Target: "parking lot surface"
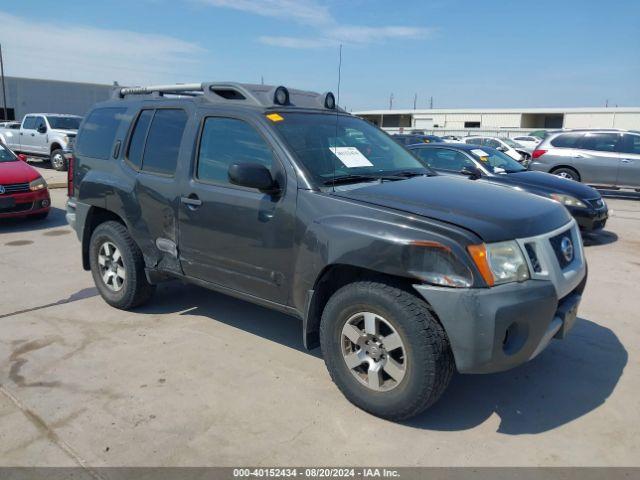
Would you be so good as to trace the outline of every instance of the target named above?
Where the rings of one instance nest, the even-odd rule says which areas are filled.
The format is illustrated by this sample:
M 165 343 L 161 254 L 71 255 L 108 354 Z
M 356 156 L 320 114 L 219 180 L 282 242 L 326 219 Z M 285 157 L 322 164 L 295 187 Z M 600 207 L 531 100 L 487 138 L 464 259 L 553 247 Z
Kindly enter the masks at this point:
M 47 221 L 11 221 L 0 224 L 0 466 L 91 466 L 384 465 L 407 466 L 640 466 L 640 325 L 638 314 L 640 303 L 640 200 L 608 199 L 612 214 L 605 232 L 585 238 L 590 277 L 576 325 L 566 340 L 554 342 L 534 361 L 510 372 L 479 376 L 456 375 L 448 391 L 435 407 L 407 423 L 392 423 L 372 416 L 348 404 L 330 380 L 318 350 L 303 351 L 299 320 L 193 286 L 173 282 L 161 286 L 152 302 L 132 313 L 112 309 L 98 296 L 89 273 L 81 269 L 79 243 L 64 219 L 65 190 L 52 190 L 53 210 Z

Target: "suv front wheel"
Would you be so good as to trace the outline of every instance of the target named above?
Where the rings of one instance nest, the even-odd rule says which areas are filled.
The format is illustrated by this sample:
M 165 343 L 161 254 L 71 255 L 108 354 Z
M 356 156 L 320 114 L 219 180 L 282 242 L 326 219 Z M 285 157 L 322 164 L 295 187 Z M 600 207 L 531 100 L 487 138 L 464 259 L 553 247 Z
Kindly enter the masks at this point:
M 348 400 L 357 406 L 377 416 L 394 420 L 402 420 L 416 415 L 426 409 L 438 400 L 448 385 L 454 371 L 454 362 L 448 339 L 443 329 L 425 302 L 407 291 L 385 283 L 373 282 L 356 282 L 341 288 L 329 300 L 321 317 L 320 338 L 325 363 L 333 380 Z
M 92 234 L 89 248 L 91 271 L 95 284 L 104 300 L 111 305 L 117 308 L 127 310 L 143 304 L 149 300 L 155 291 L 155 286 L 148 283 L 144 270 L 144 261 L 142 253 L 129 234 L 127 230 L 121 223 L 114 221 L 107 221 L 96 227 Z

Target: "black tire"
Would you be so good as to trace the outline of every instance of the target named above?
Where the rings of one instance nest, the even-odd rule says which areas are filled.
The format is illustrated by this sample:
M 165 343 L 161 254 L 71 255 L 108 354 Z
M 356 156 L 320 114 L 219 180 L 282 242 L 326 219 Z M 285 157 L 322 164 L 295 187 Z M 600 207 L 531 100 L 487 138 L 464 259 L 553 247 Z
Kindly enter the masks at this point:
M 125 226 L 115 221 L 107 221 L 97 226 L 91 236 L 89 252 L 91 272 L 96 286 L 104 300 L 113 307 L 126 310 L 142 305 L 150 299 L 155 291 L 155 285 L 151 285 L 146 278 L 144 269 L 145 265 L 142 252 L 131 237 Z M 119 250 L 124 268 L 126 272 L 126 276 L 119 291 L 114 291 L 105 283 L 100 272 L 98 257 L 100 249 L 105 242 L 109 242 L 115 245 Z
M 454 360 L 446 333 L 431 311 L 427 303 L 407 291 L 385 283 L 370 281 L 352 283 L 338 290 L 329 300 L 322 314 L 320 330 L 320 341 L 326 366 L 332 379 L 347 399 L 358 407 L 377 416 L 395 421 L 407 419 L 420 413 L 436 402 L 441 396 L 450 382 L 454 369 Z M 352 373 L 343 356 L 342 330 L 348 319 L 361 311 L 372 312 L 383 317 L 395 329 L 402 339 L 406 365 L 406 371 L 401 381 L 389 391 L 376 391 L 361 383 Z
M 580 176 L 577 171 L 572 168 L 568 167 L 562 167 L 554 169 L 550 172 L 557 176 L 570 179 L 575 181 L 580 182 Z
M 50 163 L 53 169 L 57 171 L 67 171 L 68 167 L 68 163 L 63 151 L 59 149 L 51 151 L 50 159 Z

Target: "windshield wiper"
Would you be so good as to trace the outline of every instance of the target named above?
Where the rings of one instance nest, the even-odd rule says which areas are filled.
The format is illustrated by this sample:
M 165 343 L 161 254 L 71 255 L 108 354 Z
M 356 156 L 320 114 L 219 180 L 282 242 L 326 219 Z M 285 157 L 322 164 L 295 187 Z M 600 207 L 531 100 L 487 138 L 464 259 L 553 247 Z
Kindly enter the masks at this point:
M 337 176 L 331 179 L 324 181 L 322 185 L 328 185 L 354 183 L 379 180 L 377 179 L 381 178 L 377 176 L 367 175 L 349 174 L 351 175 L 345 175 Z

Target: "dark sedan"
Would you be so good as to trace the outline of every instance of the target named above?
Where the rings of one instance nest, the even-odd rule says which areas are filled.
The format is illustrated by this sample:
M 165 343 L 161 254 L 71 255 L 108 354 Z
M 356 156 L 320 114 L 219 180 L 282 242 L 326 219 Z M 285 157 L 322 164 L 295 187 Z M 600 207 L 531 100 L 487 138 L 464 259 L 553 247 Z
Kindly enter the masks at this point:
M 395 134 L 391 136 L 396 142 L 403 146 L 407 146 L 415 144 L 442 143 L 445 141 L 440 137 L 433 135 L 407 134 Z
M 520 164 L 503 153 L 493 148 L 473 145 L 448 143 L 435 145 L 425 144 L 407 146 L 411 151 L 428 166 L 441 173 L 456 175 L 465 175 L 474 180 L 478 179 L 508 186 L 531 193 L 553 199 L 563 204 L 575 218 L 581 229 L 588 231 L 603 229 L 608 218 L 608 209 L 599 192 L 593 188 L 577 182 L 541 172 L 529 171 Z

